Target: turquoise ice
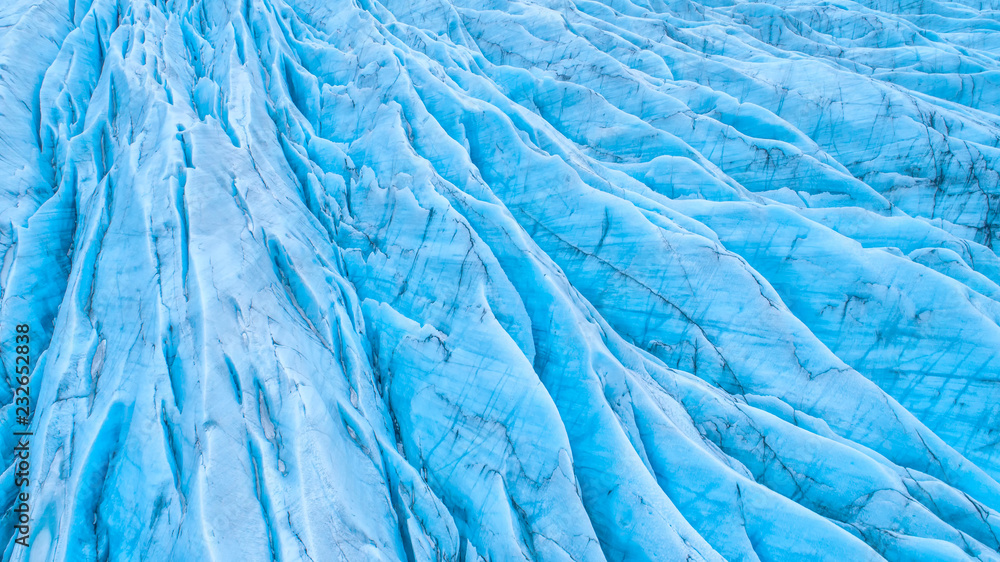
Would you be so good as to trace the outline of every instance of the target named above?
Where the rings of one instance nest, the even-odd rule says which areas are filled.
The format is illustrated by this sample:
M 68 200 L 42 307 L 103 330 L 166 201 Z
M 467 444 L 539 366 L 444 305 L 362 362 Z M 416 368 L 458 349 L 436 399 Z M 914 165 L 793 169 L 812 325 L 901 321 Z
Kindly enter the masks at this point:
M 3 561 L 297 561 L 1000 560 L 1000 152 L 1000 1 L 450 0 L 7 0 L 0 8 L 0 382 L 0 490 Z M 31 547 L 15 544 L 15 325 L 32 326 Z

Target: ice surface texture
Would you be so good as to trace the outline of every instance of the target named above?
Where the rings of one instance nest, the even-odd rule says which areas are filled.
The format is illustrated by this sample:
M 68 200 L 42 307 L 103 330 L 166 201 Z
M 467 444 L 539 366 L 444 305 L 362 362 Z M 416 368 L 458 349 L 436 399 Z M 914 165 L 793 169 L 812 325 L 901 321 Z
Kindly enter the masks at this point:
M 1000 186 L 1000 1 L 781 0 L 765 3 L 664 0 L 7 0 L 0 7 L 0 343 L 5 354 L 1 440 L 4 560 L 292 561 L 473 560 L 1000 560 Z M 16 323 L 34 327 L 31 549 L 14 544 L 12 350 Z

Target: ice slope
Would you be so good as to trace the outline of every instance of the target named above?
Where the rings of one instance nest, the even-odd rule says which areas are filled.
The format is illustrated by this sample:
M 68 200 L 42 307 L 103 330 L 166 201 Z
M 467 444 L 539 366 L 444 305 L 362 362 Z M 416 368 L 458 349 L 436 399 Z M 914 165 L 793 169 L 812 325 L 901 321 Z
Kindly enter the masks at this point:
M 746 3 L 643 0 L 8 0 L 0 9 L 0 338 L 2 349 L 3 560 L 462 560 L 1000 560 L 1000 259 L 1000 1 L 809 1 Z M 31 548 L 14 544 L 13 337 L 20 322 L 34 329 Z

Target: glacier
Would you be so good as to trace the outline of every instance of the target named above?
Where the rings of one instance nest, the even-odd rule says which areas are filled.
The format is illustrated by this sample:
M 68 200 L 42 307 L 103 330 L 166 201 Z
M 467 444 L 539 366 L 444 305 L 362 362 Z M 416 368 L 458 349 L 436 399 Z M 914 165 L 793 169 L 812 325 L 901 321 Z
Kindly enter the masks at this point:
M 315 561 L 1000 560 L 1000 70 L 1000 0 L 143 0 L 5 0 L 0 12 L 0 382 L 3 561 Z M 18 420 L 15 352 L 19 325 L 31 326 L 31 420 Z M 30 429 L 30 483 L 19 483 L 16 430 Z M 19 493 L 31 494 L 29 545 L 17 540 Z

